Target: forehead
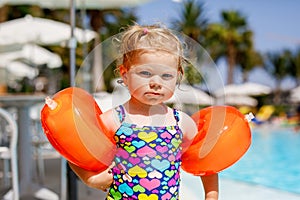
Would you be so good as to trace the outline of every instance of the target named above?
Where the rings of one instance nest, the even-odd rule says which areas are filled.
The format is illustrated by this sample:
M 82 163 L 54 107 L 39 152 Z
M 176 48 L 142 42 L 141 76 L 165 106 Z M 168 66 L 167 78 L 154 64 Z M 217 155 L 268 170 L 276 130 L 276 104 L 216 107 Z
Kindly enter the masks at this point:
M 163 51 L 148 51 L 139 54 L 133 57 L 132 64 L 133 66 L 138 65 L 149 65 L 162 66 L 166 66 L 177 69 L 178 67 L 178 65 L 179 57 L 173 54 Z
M 178 72 L 178 71 L 179 70 L 174 67 L 166 65 L 156 64 L 150 63 L 152 64 L 136 65 L 134 66 L 129 69 L 130 72 L 138 73 L 144 71 L 145 71 L 155 74 L 162 74 L 166 73 L 171 74 L 175 76 Z

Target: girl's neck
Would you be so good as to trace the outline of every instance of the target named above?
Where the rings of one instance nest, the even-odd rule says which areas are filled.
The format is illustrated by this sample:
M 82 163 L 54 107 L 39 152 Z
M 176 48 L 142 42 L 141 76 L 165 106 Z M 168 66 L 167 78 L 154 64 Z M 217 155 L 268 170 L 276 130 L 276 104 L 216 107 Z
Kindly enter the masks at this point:
M 131 123 L 141 127 L 146 126 L 167 126 L 174 125 L 176 124 L 175 119 L 173 116 L 173 112 L 164 104 L 163 103 L 155 105 L 150 105 L 144 104 L 140 102 L 135 99 L 131 98 L 128 102 L 124 104 L 125 109 L 127 113 L 125 121 L 129 123 Z
M 136 115 L 150 116 L 155 115 L 162 115 L 167 113 L 168 111 L 168 109 L 166 105 L 162 103 L 161 104 L 151 105 L 145 104 L 141 102 L 134 98 L 132 98 L 124 105 L 126 109 L 126 110 L 129 114 Z

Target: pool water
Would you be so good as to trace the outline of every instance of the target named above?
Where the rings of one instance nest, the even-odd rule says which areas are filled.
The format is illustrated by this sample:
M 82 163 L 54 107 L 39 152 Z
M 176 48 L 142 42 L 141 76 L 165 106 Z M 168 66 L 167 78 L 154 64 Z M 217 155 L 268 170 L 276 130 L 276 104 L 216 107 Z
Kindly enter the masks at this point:
M 295 132 L 291 129 L 277 129 L 275 130 L 270 127 L 270 129 L 263 129 L 255 128 L 252 132 L 252 143 L 246 154 L 234 165 L 220 173 L 221 178 L 222 177 L 257 184 L 278 189 L 300 194 L 300 132 Z

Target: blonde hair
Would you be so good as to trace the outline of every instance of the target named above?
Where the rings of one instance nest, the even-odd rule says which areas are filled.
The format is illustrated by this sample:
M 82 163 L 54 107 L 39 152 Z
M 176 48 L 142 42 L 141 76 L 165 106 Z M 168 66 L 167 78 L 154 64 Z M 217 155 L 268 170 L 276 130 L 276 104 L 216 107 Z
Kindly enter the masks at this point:
M 137 24 L 135 24 L 124 31 L 120 40 L 120 53 L 123 57 L 122 58 L 122 63 L 127 70 L 131 65 L 132 60 L 134 59 L 142 53 L 152 51 L 164 51 L 178 57 L 178 70 L 183 76 L 183 49 L 179 38 L 168 29 L 157 25 L 142 26 Z

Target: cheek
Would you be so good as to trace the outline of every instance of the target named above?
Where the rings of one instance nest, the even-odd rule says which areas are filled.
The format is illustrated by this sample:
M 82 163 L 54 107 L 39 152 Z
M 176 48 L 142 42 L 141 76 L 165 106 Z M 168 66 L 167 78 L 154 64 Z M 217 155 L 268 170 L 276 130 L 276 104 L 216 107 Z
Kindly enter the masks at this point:
M 172 82 L 171 82 L 165 86 L 166 90 L 167 90 L 166 94 L 167 98 L 171 98 L 173 95 L 177 86 L 176 81 L 176 80 Z
M 136 92 L 148 86 L 148 81 L 145 80 L 138 77 L 133 77 L 128 80 L 128 86 L 127 84 L 129 91 L 130 89 L 131 94 L 132 92 Z
M 174 92 L 174 91 L 176 87 L 176 79 L 174 79 L 174 80 L 166 82 L 164 85 L 164 86 L 168 91 L 173 92 Z

